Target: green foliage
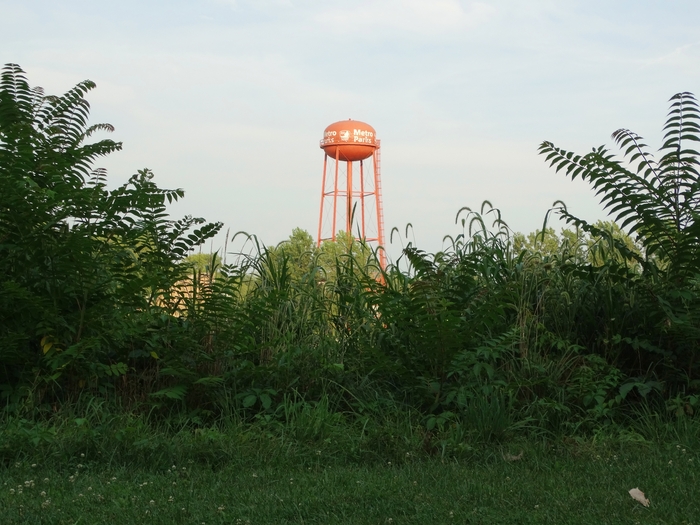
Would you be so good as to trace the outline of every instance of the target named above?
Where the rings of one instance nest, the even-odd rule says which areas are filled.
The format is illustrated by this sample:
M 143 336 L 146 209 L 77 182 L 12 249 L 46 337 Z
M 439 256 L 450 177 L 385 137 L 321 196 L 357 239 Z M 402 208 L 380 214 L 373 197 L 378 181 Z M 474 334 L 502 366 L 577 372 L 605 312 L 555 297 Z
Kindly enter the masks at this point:
M 108 124 L 87 125 L 89 105 L 84 97 L 95 84 L 87 80 L 61 96 L 45 96 L 40 88 L 30 88 L 20 67 L 10 64 L 3 69 L 0 92 L 0 290 L 0 378 L 5 396 L 20 392 L 15 389 L 36 377 L 40 381 L 39 396 L 59 385 L 58 380 L 64 376 L 63 386 L 106 388 L 126 373 L 128 361 L 141 356 L 152 361 L 163 349 L 148 350 L 148 339 L 152 339 L 151 325 L 169 312 L 161 306 L 168 303 L 174 284 L 186 275 L 178 264 L 189 251 L 216 233 L 221 226 L 190 217 L 177 221 L 168 220 L 165 205 L 183 196 L 183 190 L 162 190 L 152 182 L 153 174 L 142 169 L 125 184 L 111 191 L 106 188 L 105 171 L 91 167 L 98 158 L 121 148 L 121 144 L 108 140 L 85 143 L 95 132 L 113 130 Z
M 335 241 L 316 246 L 310 234 L 295 228 L 288 240 L 274 247 L 261 246 L 255 237 L 241 234 L 251 250 L 226 264 L 228 253 L 192 254 L 222 226 L 190 217 L 172 221 L 166 207 L 184 192 L 158 188 L 150 171 L 141 170 L 124 185 L 108 191 L 104 171 L 92 168 L 95 161 L 121 146 L 109 140 L 90 142 L 93 133 L 112 130 L 108 125 L 88 126 L 86 94 L 95 85 L 85 81 L 60 98 L 30 88 L 20 68 L 7 65 L 0 86 L 0 396 L 19 436 L 33 419 L 50 421 L 53 410 L 74 406 L 81 397 L 117 403 L 162 424 L 197 428 L 201 439 L 219 440 L 212 424 L 230 420 L 259 430 L 271 439 L 290 439 L 312 446 L 342 441 L 353 457 L 370 457 L 373 450 L 400 457 L 408 446 L 441 455 L 465 455 L 478 443 L 506 442 L 518 435 L 592 434 L 646 406 L 679 419 L 696 418 L 700 388 L 696 350 L 700 341 L 700 282 L 695 231 L 696 153 L 684 144 L 696 140 L 697 112 L 691 95 L 674 96 L 662 161 L 655 165 L 635 135 L 625 131 L 614 135 L 638 169 L 628 169 L 601 148 L 582 158 L 544 143 L 541 149 L 558 168 L 590 181 L 624 226 L 611 222 L 587 223 L 557 208 L 576 228 L 557 233 L 546 225 L 528 236 L 513 233 L 488 200 L 479 211 L 464 208 L 455 216 L 463 231 L 440 252 L 430 255 L 409 243 L 396 263 L 382 270 L 370 246 L 340 231 Z M 97 441 L 102 431 L 81 413 L 70 421 Z M 127 447 L 140 448 L 139 428 L 119 433 Z M 52 439 L 49 431 L 30 437 L 36 447 Z
M 527 235 L 516 233 L 513 237 L 513 250 L 517 253 L 537 254 L 542 260 L 551 260 L 561 254 L 565 254 L 580 264 L 586 262 L 595 266 L 602 266 L 612 259 L 621 264 L 630 263 L 635 270 L 641 270 L 640 266 L 635 262 L 642 257 L 642 247 L 628 234 L 619 227 L 615 222 L 598 220 L 592 226 L 599 234 L 591 234 L 581 230 L 563 229 L 558 235 L 552 227 L 546 227 L 543 231 L 538 230 Z M 633 254 L 633 258 L 627 257 L 620 253 L 618 246 L 624 246 L 623 252 Z
M 647 256 L 656 255 L 666 266 L 666 272 L 672 280 L 681 280 L 700 272 L 699 243 L 700 223 L 697 219 L 698 187 L 698 154 L 692 143 L 700 141 L 700 111 L 694 96 L 689 93 L 680 93 L 671 98 L 672 105 L 664 129 L 665 133 L 661 159 L 656 162 L 639 135 L 625 129 L 618 130 L 612 135 L 631 167 L 627 167 L 602 145 L 583 157 L 556 147 L 550 142 L 543 142 L 539 150 L 558 171 L 565 168 L 568 176 L 589 181 L 605 206 L 622 226 L 637 234 Z M 598 234 L 600 230 L 575 217 L 562 208 L 560 212 L 567 220 L 588 231 Z M 628 253 L 621 247 L 621 253 Z
M 618 329 L 605 338 L 606 344 L 626 344 L 628 348 L 626 359 L 634 363 L 641 375 L 663 363 L 668 374 L 675 367 L 688 377 L 695 374 L 697 346 L 700 341 L 700 307 L 697 278 L 700 273 L 700 224 L 697 213 L 700 190 L 698 183 L 698 153 L 692 145 L 700 140 L 700 111 L 693 95 L 689 93 L 680 93 L 671 98 L 671 108 L 664 128 L 665 132 L 660 161 L 655 160 L 640 136 L 626 129 L 617 130 L 612 137 L 621 148 L 627 163 L 618 160 L 603 145 L 584 156 L 565 151 L 548 142 L 541 143 L 540 151 L 558 171 L 565 169 L 568 176 L 589 181 L 604 205 L 630 234 L 636 234 L 641 252 L 617 233 L 573 216 L 562 205 L 557 210 L 565 219 L 593 236 L 610 239 L 593 256 L 606 262 L 596 274 L 605 278 L 624 295 L 621 314 L 627 318 L 628 334 L 622 334 Z M 639 269 L 631 275 L 620 267 L 624 261 Z M 615 300 L 609 295 L 608 304 L 612 307 Z M 607 319 L 617 319 L 611 311 Z

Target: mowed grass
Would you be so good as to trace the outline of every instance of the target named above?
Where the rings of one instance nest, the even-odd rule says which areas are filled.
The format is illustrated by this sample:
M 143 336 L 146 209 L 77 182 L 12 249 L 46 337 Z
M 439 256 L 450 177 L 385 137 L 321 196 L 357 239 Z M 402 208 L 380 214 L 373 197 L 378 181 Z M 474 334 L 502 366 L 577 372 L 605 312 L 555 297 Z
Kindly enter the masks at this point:
M 700 524 L 700 454 L 682 445 L 605 445 L 530 446 L 526 442 L 521 460 L 513 460 L 520 450 L 495 446 L 467 460 L 413 457 L 410 453 L 400 462 L 355 465 L 326 461 L 322 453 L 297 459 L 292 455 L 277 464 L 236 463 L 205 465 L 192 461 L 162 469 L 144 466 L 110 467 L 103 462 L 77 457 L 69 468 L 20 461 L 0 470 L 0 521 L 4 524 L 129 524 L 133 523 L 180 524 L 449 524 L 508 523 L 601 524 Z M 633 500 L 627 491 L 638 486 L 652 502 L 648 509 Z

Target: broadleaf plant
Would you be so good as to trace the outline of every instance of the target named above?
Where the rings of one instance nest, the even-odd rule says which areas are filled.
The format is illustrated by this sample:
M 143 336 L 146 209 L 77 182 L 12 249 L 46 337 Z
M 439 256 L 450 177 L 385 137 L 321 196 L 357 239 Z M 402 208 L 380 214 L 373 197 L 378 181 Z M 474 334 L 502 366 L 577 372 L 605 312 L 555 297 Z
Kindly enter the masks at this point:
M 30 88 L 23 70 L 15 64 L 6 65 L 0 77 L 0 382 L 6 393 L 29 377 L 43 377 L 53 386 L 66 371 L 76 385 L 97 385 L 125 372 L 130 348 L 143 346 L 150 336 L 148 327 L 168 311 L 162 298 L 188 273 L 182 262 L 191 250 L 216 234 L 222 225 L 188 217 L 176 222 L 167 217 L 166 204 L 183 197 L 183 190 L 162 190 L 152 181 L 153 173 L 142 169 L 125 184 L 113 190 L 107 190 L 105 170 L 93 168 L 98 159 L 121 149 L 121 143 L 106 139 L 89 141 L 96 132 L 112 132 L 111 124 L 88 124 L 89 104 L 84 96 L 96 86 L 91 80 L 82 81 L 62 96 L 46 96 L 41 88 Z M 156 356 L 164 351 L 159 348 L 152 350 Z
M 700 139 L 700 111 L 695 98 L 691 93 L 683 92 L 672 96 L 670 110 L 664 129 L 664 142 L 660 149 L 661 158 L 656 161 L 641 137 L 628 129 L 619 129 L 611 135 L 621 149 L 626 163 L 619 160 L 603 145 L 585 155 L 579 155 L 562 149 L 549 142 L 543 142 L 538 150 L 557 171 L 563 170 L 573 179 L 579 177 L 591 183 L 605 208 L 623 228 L 636 235 L 644 248 L 647 259 L 654 258 L 672 281 L 679 282 L 700 272 L 700 218 L 697 211 L 700 200 L 700 188 L 698 178 L 699 155 L 694 146 Z M 592 233 L 600 235 L 590 223 L 571 214 L 562 206 L 558 210 L 567 221 Z
M 633 363 L 640 375 L 649 374 L 656 367 L 665 369 L 669 384 L 680 384 L 683 378 L 693 378 L 700 335 L 700 290 L 698 286 L 700 271 L 700 187 L 698 168 L 700 155 L 695 146 L 700 140 L 700 109 L 694 96 L 686 91 L 673 96 L 665 126 L 659 161 L 654 157 L 641 137 L 628 129 L 619 129 L 611 135 L 622 151 L 623 161 L 602 146 L 583 156 L 562 149 L 544 141 L 539 148 L 551 166 L 573 178 L 580 177 L 592 185 L 605 208 L 622 227 L 636 236 L 643 253 L 639 254 L 619 240 L 611 239 L 620 255 L 639 264 L 639 270 L 620 274 L 619 283 L 632 292 L 642 316 L 626 336 L 617 335 L 604 340 L 626 345 L 627 363 Z M 607 232 L 570 213 L 561 202 L 556 209 L 566 221 L 593 235 L 604 237 Z M 657 336 L 650 340 L 645 334 L 653 326 Z M 591 279 L 601 272 L 590 269 Z M 631 312 L 633 307 L 631 299 L 626 307 Z M 614 262 L 611 258 L 608 271 L 613 270 Z

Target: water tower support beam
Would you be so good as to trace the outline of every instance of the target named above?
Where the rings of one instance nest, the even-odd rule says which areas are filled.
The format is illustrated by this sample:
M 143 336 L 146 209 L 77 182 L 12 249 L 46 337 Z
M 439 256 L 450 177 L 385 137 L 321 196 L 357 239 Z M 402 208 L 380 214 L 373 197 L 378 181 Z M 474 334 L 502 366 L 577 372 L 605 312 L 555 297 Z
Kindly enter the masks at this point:
M 346 232 L 352 239 L 352 162 L 347 160 L 347 199 L 346 222 Z
M 360 188 L 361 210 L 361 216 L 362 240 L 366 239 L 365 220 L 365 200 L 364 179 L 364 175 L 363 162 L 364 161 L 360 160 Z
M 326 184 L 327 162 L 327 155 L 324 155 L 324 161 L 322 181 L 322 187 L 321 198 L 320 211 L 318 231 L 317 242 L 317 246 L 320 247 L 321 241 L 324 203 L 326 192 Z
M 339 158 L 339 154 L 340 150 L 339 147 L 336 151 L 335 166 L 334 188 L 333 207 L 332 233 L 332 241 L 336 241 L 336 223 L 337 211 L 338 189 L 338 176 Z

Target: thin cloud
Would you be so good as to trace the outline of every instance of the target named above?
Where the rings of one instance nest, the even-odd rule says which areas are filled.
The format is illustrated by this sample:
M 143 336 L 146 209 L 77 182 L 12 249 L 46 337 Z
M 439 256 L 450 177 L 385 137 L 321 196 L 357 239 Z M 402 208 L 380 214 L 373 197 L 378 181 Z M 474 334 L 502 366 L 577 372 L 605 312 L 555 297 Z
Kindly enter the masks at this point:
M 292 7 L 292 0 L 210 0 L 215 4 L 231 6 L 235 8 L 248 7 L 260 10 L 264 10 L 268 8 L 285 7 Z
M 317 15 L 316 22 L 334 31 L 360 33 L 375 33 L 382 30 L 387 30 L 426 35 L 427 36 L 477 27 L 487 22 L 496 12 L 496 8 L 481 2 L 473 2 L 466 4 L 457 0 L 433 0 L 429 2 L 422 0 L 388 0 L 382 1 L 353 2 L 352 8 L 337 8 L 329 9 Z
M 643 65 L 646 67 L 651 67 L 660 64 L 669 64 L 689 66 L 697 71 L 698 66 L 697 59 L 697 52 L 700 41 L 698 41 L 677 47 L 669 53 L 643 61 Z

